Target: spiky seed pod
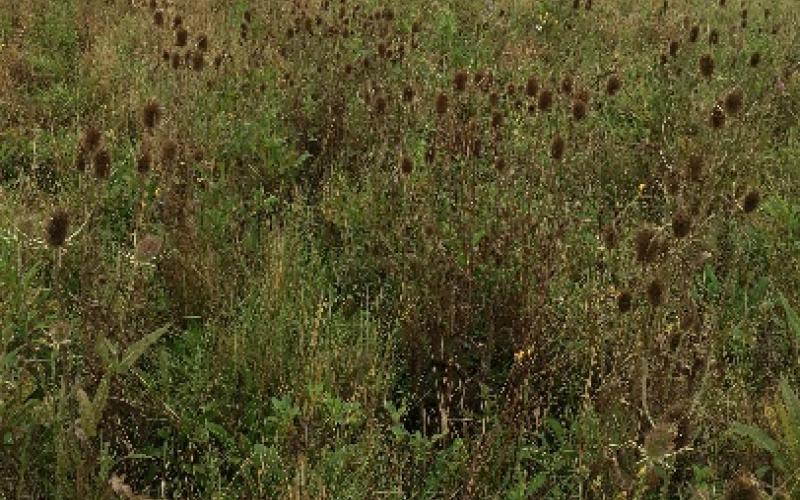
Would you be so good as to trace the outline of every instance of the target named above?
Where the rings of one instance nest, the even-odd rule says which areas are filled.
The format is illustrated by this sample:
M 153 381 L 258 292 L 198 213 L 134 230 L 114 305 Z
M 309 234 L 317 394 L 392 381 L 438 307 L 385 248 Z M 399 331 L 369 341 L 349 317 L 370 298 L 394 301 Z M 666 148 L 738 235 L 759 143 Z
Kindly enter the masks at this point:
M 671 40 L 668 48 L 670 56 L 675 57 L 676 57 L 679 48 L 679 44 L 677 40 Z
M 621 291 L 617 296 L 617 306 L 619 313 L 624 314 L 628 312 L 632 309 L 633 302 L 633 298 L 631 293 L 627 291 Z
M 644 441 L 644 451 L 648 458 L 654 459 L 658 459 L 662 458 L 674 450 L 675 432 L 669 424 L 665 423 L 660 423 L 653 427 L 646 435 Z
M 204 52 L 208 51 L 208 38 L 204 35 L 200 35 L 197 41 L 197 50 Z
M 608 95 L 612 96 L 618 93 L 622 85 L 622 81 L 618 75 L 615 74 L 610 76 L 607 82 L 606 87 L 606 91 Z
M 499 104 L 500 98 L 499 94 L 496 92 L 492 92 L 489 96 L 489 103 L 491 107 L 495 107 Z
M 750 213 L 754 211 L 758 208 L 761 198 L 759 191 L 754 189 L 748 192 L 745 196 L 742 203 L 742 208 L 745 213 Z
M 528 79 L 526 83 L 525 92 L 527 97 L 532 98 L 538 94 L 539 90 L 539 82 L 537 76 L 531 75 Z
M 162 59 L 163 61 L 168 63 L 170 60 L 170 52 L 166 50 L 165 49 L 162 53 Z
M 179 68 L 181 64 L 182 60 L 182 59 L 179 53 L 177 52 L 173 52 L 171 56 L 171 65 L 174 70 L 180 69 Z
M 691 27 L 689 34 L 689 41 L 693 43 L 697 42 L 699 35 L 700 28 L 696 25 L 695 25 Z
M 744 100 L 744 92 L 740 87 L 736 87 L 729 92 L 726 96 L 724 100 L 724 106 L 727 113 L 732 115 L 738 113 L 742 108 Z
M 143 109 L 142 114 L 142 122 L 145 128 L 152 129 L 156 127 L 160 119 L 161 115 L 161 111 L 160 106 L 157 101 L 153 100 L 149 100 L 146 104 Z
M 437 96 L 435 100 L 435 110 L 438 115 L 443 115 L 447 113 L 448 109 L 448 96 L 445 92 L 440 92 Z
M 715 45 L 719 43 L 719 34 L 717 30 L 716 29 L 712 29 L 709 33 L 709 44 Z
M 456 72 L 454 76 L 453 85 L 455 91 L 459 92 L 463 92 L 466 88 L 467 83 L 468 79 L 468 75 L 467 71 L 462 69 Z
M 161 159 L 162 163 L 166 165 L 171 164 L 176 160 L 177 156 L 177 145 L 174 141 L 170 140 L 166 140 L 162 145 L 161 150 Z
M 572 94 L 574 85 L 574 81 L 572 76 L 566 73 L 562 78 L 560 85 L 560 89 L 562 93 L 568 95 Z
M 491 121 L 492 127 L 496 129 L 501 127 L 503 124 L 504 118 L 502 112 L 498 111 L 494 111 L 492 115 L 492 119 Z
M 386 113 L 387 107 L 387 100 L 385 96 L 380 94 L 375 97 L 373 104 L 373 110 L 376 116 L 382 116 Z
M 637 261 L 641 263 L 650 263 L 655 262 L 665 249 L 663 240 L 659 234 L 652 228 L 646 227 L 639 230 L 635 237 L 635 248 Z
M 400 171 L 405 175 L 410 175 L 413 170 L 413 161 L 408 155 L 402 155 L 400 163 Z
M 100 149 L 93 155 L 94 174 L 96 179 L 106 179 L 109 177 L 111 164 L 111 157 L 108 151 L 104 149 Z
M 163 244 L 163 240 L 157 236 L 151 235 L 147 235 L 136 241 L 135 254 L 136 258 L 140 261 L 145 261 L 152 260 L 160 254 Z
M 740 473 L 726 485 L 725 491 L 723 496 L 723 500 L 759 500 L 763 498 L 762 494 L 755 481 L 745 473 Z
M 551 143 L 550 151 L 550 155 L 553 160 L 558 161 L 562 160 L 564 155 L 565 149 L 565 141 L 560 135 L 556 135 Z
M 723 108 L 717 103 L 712 109 L 710 116 L 710 124 L 713 128 L 718 129 L 723 127 L 725 123 L 725 114 Z
M 251 23 L 252 19 L 252 13 L 250 10 L 246 10 L 243 14 L 243 18 L 246 23 Z
M 516 93 L 516 86 L 513 82 L 509 82 L 506 87 L 506 96 L 510 98 L 511 97 L 513 97 Z
M 84 130 L 80 145 L 80 149 L 86 152 L 92 152 L 99 146 L 102 139 L 102 134 L 100 130 L 95 127 L 90 125 Z
M 673 234 L 678 238 L 683 238 L 689 235 L 691 228 L 691 217 L 688 211 L 685 207 L 682 207 L 676 211 L 672 219 L 672 224 Z
M 175 39 L 175 46 L 182 47 L 186 46 L 188 39 L 188 33 L 186 29 L 181 26 L 175 33 L 176 38 Z
M 552 105 L 553 101 L 553 93 L 548 89 L 542 89 L 539 94 L 537 106 L 540 111 L 546 111 L 550 109 Z
M 749 66 L 754 67 L 758 66 L 761 60 L 761 56 L 760 52 L 756 52 L 752 53 L 749 60 Z
M 182 26 L 183 22 L 182 16 L 178 15 L 176 15 L 173 19 L 173 23 L 172 25 L 173 29 L 177 29 Z
M 151 154 L 147 151 L 142 151 L 136 159 L 136 166 L 138 173 L 144 175 L 150 172 L 152 165 L 152 159 Z
M 67 237 L 69 225 L 69 214 L 63 209 L 59 208 L 52 213 L 46 227 L 46 240 L 48 244 L 54 247 L 60 247 L 65 244 Z
M 157 10 L 153 15 L 153 20 L 154 24 L 158 27 L 163 27 L 164 23 L 164 14 L 161 10 Z
M 413 88 L 409 85 L 407 85 L 404 89 L 402 95 L 403 102 L 410 103 L 414 100 L 414 97 L 415 93 Z
M 698 182 L 702 179 L 703 173 L 704 162 L 702 156 L 694 154 L 689 157 L 686 170 L 687 176 L 692 182 Z
M 648 285 L 646 291 L 647 298 L 649 303 L 655 308 L 663 304 L 664 285 L 658 278 L 654 278 Z
M 583 102 L 588 106 L 588 105 L 590 98 L 589 92 L 585 89 L 581 89 L 576 92 L 574 96 L 574 99 L 579 100 Z
M 585 102 L 579 99 L 574 99 L 572 106 L 572 112 L 573 118 L 577 121 L 582 120 L 586 115 L 587 110 L 587 106 Z
M 202 52 L 197 51 L 192 54 L 191 64 L 193 70 L 197 72 L 202 71 L 204 64 L 204 57 Z

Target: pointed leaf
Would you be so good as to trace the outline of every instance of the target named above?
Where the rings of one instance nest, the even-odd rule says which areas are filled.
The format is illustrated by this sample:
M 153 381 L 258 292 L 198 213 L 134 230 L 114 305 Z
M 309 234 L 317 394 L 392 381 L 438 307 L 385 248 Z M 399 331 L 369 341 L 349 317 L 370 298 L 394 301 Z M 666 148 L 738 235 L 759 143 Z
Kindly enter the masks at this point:
M 772 455 L 773 461 L 776 467 L 782 471 L 786 470 L 786 456 L 780 451 L 778 443 L 762 430 L 756 427 L 737 423 L 733 425 L 731 430 L 735 433 L 751 439 L 754 444 L 768 452 Z
M 131 369 L 150 346 L 159 340 L 168 330 L 169 326 L 165 326 L 156 330 L 130 345 L 125 352 L 120 361 L 117 372 L 121 373 L 125 373 Z
M 92 403 L 86 392 L 82 388 L 78 388 L 76 393 L 79 409 L 79 414 L 81 427 L 88 438 L 94 437 L 96 428 L 95 430 L 94 412 Z
M 790 330 L 799 340 L 800 338 L 800 317 L 795 309 L 791 305 L 783 294 L 780 294 L 780 299 L 784 309 L 787 319 L 787 323 Z

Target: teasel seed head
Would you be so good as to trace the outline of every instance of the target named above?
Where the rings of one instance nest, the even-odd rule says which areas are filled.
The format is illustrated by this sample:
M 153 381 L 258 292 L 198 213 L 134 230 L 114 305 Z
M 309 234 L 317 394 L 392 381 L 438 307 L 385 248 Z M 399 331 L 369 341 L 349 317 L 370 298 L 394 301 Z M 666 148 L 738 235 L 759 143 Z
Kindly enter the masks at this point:
M 624 314 L 629 312 L 632 308 L 633 304 L 633 297 L 631 293 L 626 290 L 622 290 L 617 296 L 616 303 L 617 301 L 617 307 L 620 314 Z
M 572 115 L 575 120 L 579 121 L 586 117 L 587 110 L 587 106 L 584 101 L 579 99 L 575 99 L 572 104 Z
M 572 94 L 574 86 L 574 82 L 573 77 L 569 74 L 565 74 L 562 78 L 560 86 L 560 89 L 563 94 L 570 95 Z
M 136 164 L 137 172 L 142 175 L 149 173 L 152 167 L 152 158 L 150 152 L 145 150 L 138 155 L 136 159 Z
M 653 278 L 650 282 L 647 287 L 646 292 L 647 299 L 651 306 L 655 307 L 659 307 L 663 304 L 664 286 L 662 282 L 657 278 Z
M 622 85 L 622 81 L 618 75 L 614 74 L 609 77 L 606 87 L 606 91 L 608 95 L 612 96 L 618 93 Z
M 153 20 L 154 24 L 158 27 L 163 27 L 164 23 L 164 15 L 163 11 L 159 10 L 158 10 L 154 12 L 153 16 Z
M 700 28 L 696 25 L 695 25 L 691 27 L 689 35 L 689 41 L 693 43 L 697 42 L 699 35 Z
M 537 76 L 531 75 L 528 79 L 526 83 L 525 92 L 527 97 L 531 98 L 536 97 L 539 91 L 539 81 Z
M 742 203 L 742 208 L 745 213 L 750 213 L 756 210 L 760 204 L 761 198 L 760 191 L 753 189 L 748 192 L 745 196 Z
M 182 47 L 186 46 L 188 39 L 188 33 L 186 29 L 182 27 L 177 29 L 175 34 L 176 38 L 175 39 L 175 46 Z
M 712 109 L 710 116 L 710 123 L 713 128 L 718 129 L 723 127 L 725 123 L 725 114 L 723 108 L 717 103 Z
M 408 155 L 402 155 L 400 163 L 400 170 L 402 174 L 407 176 L 411 174 L 413 170 L 413 165 L 414 167 L 413 161 Z
M 551 142 L 550 153 L 551 158 L 556 161 L 559 161 L 563 159 L 565 148 L 565 140 L 561 136 L 557 134 Z
M 749 64 L 751 67 L 755 67 L 759 65 L 761 60 L 761 56 L 760 52 L 756 52 L 752 53 L 749 59 Z
M 51 215 L 46 227 L 46 240 L 48 244 L 54 247 L 60 247 L 65 244 L 67 237 L 69 225 L 69 214 L 63 209 L 58 207 Z
M 726 96 L 724 100 L 724 107 L 728 114 L 738 114 L 743 106 L 744 98 L 744 92 L 740 87 L 736 87 L 729 92 Z
M 453 84 L 455 91 L 459 92 L 463 92 L 466 88 L 467 83 L 468 79 L 468 74 L 466 70 L 463 69 L 456 72 L 454 77 Z
M 635 237 L 635 246 L 636 260 L 641 263 L 653 263 L 658 259 L 665 249 L 663 239 L 654 228 L 644 227 L 638 231 Z
M 709 33 L 709 44 L 715 45 L 719 43 L 719 33 L 716 29 L 712 29 Z
M 689 158 L 687 164 L 686 173 L 689 180 L 693 182 L 698 182 L 702 179 L 704 167 L 704 163 L 702 155 L 697 154 L 692 154 Z
M 715 65 L 714 61 L 711 55 L 706 53 L 701 56 L 699 60 L 699 68 L 702 75 L 707 78 L 711 77 L 714 71 Z
M 683 238 L 689 235 L 691 228 L 691 216 L 685 207 L 681 207 L 673 214 L 672 223 L 673 234 L 678 238 Z
M 550 109 L 552 105 L 553 101 L 553 96 L 552 91 L 546 89 L 542 89 L 539 94 L 537 106 L 540 111 L 546 111 Z
M 160 106 L 157 101 L 153 100 L 149 100 L 145 105 L 142 112 L 142 120 L 144 127 L 148 129 L 152 129 L 157 126 L 161 116 L 161 111 Z
M 442 115 L 446 114 L 448 110 L 448 98 L 447 93 L 441 92 L 437 96 L 435 102 L 435 110 L 437 114 Z
M 102 135 L 101 131 L 94 126 L 90 125 L 84 130 L 82 138 L 80 144 L 80 149 L 86 152 L 93 152 L 100 144 L 102 139 Z
M 109 153 L 106 149 L 103 148 L 96 151 L 93 157 L 94 172 L 95 178 L 102 180 L 108 178 L 110 174 L 111 161 L 111 157 Z

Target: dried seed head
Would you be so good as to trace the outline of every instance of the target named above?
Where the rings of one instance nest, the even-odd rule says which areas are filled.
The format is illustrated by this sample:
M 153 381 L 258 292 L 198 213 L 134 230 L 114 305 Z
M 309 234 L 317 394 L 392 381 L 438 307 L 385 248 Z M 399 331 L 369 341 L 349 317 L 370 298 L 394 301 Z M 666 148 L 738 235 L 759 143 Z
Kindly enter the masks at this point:
M 188 33 L 186 29 L 182 27 L 177 29 L 175 36 L 176 36 L 175 41 L 175 46 L 182 47 L 186 46 L 188 39 Z
M 607 94 L 611 96 L 615 95 L 621 88 L 622 82 L 619 76 L 615 74 L 610 77 L 607 82 L 606 89 Z
M 194 71 L 198 72 L 202 70 L 204 66 L 204 57 L 202 52 L 198 51 L 192 54 L 191 62 L 192 68 Z
M 552 105 L 553 101 L 553 96 L 552 91 L 546 89 L 542 89 L 539 95 L 537 105 L 538 109 L 542 111 L 546 111 L 550 109 Z
M 401 172 L 405 175 L 410 175 L 413 170 L 413 161 L 408 155 L 402 155 L 400 163 L 400 168 Z
M 647 298 L 649 303 L 655 308 L 663 304 L 664 285 L 658 278 L 654 278 L 648 285 L 646 291 Z
M 675 57 L 677 54 L 679 48 L 679 44 L 677 40 L 671 40 L 669 44 L 669 48 L 668 48 L 670 56 Z
M 726 111 L 730 114 L 737 114 L 741 109 L 743 105 L 744 97 L 743 91 L 740 87 L 736 87 L 727 94 L 724 100 L 724 106 Z
M 719 43 L 719 34 L 717 30 L 716 29 L 712 29 L 709 33 L 709 43 L 713 45 L 715 45 Z
M 583 100 L 577 99 L 573 101 L 572 108 L 572 113 L 573 117 L 576 121 L 580 121 L 586 116 L 587 108 L 586 104 Z
M 137 260 L 142 261 L 152 260 L 160 254 L 163 244 L 163 240 L 157 236 L 151 235 L 146 235 L 136 241 L 135 253 Z
M 725 123 L 725 114 L 723 109 L 718 103 L 712 109 L 710 116 L 710 123 L 713 128 L 718 129 L 723 127 Z
M 468 75 L 467 71 L 462 69 L 456 72 L 454 78 L 453 83 L 454 89 L 458 92 L 463 92 L 466 88 L 467 83 L 468 79 Z
M 562 160 L 564 155 L 565 147 L 565 141 L 560 135 L 556 135 L 551 143 L 550 151 L 550 155 L 553 160 L 558 161 Z
M 682 207 L 677 210 L 672 219 L 672 224 L 673 234 L 678 238 L 682 238 L 687 237 L 691 229 L 691 217 L 688 211 L 685 207 Z
M 699 68 L 702 75 L 707 78 L 711 77 L 714 71 L 715 66 L 713 58 L 710 54 L 705 54 L 700 57 L 699 62 Z
M 177 145 L 174 141 L 170 140 L 166 140 L 162 145 L 161 150 L 161 160 L 163 164 L 172 164 L 176 160 L 177 156 Z
M 142 151 L 138 156 L 136 160 L 136 166 L 138 173 L 143 175 L 147 174 L 151 170 L 152 164 L 152 159 L 151 154 L 147 151 Z
M 604 225 L 601 229 L 601 233 L 600 235 L 604 245 L 608 249 L 612 249 L 616 248 L 618 241 L 618 236 L 616 228 L 614 223 L 609 223 Z
M 502 112 L 498 111 L 495 111 L 494 113 L 493 111 L 491 123 L 493 128 L 500 128 L 503 124 L 504 118 Z
M 402 95 L 403 102 L 410 103 L 413 101 L 415 93 L 414 92 L 414 88 L 409 85 L 407 85 L 404 89 Z
M 621 292 L 617 296 L 617 306 L 619 313 L 624 314 L 628 312 L 632 309 L 633 299 L 632 294 L 626 290 Z
M 758 66 L 761 60 L 761 56 L 760 52 L 756 52 L 752 53 L 749 60 L 749 66 L 754 67 Z
M 692 154 L 689 158 L 686 169 L 686 173 L 688 178 L 693 182 L 698 182 L 702 179 L 703 173 L 704 162 L 702 156 L 696 154 Z
M 201 35 L 198 39 L 197 44 L 197 49 L 200 51 L 204 52 L 208 50 L 208 39 L 205 35 Z
M 155 0 L 150 0 L 149 3 L 149 7 L 151 10 L 155 10 L 157 7 L 157 1 Z
M 699 26 L 695 25 L 691 27 L 689 35 L 689 41 L 693 43 L 697 41 L 699 37 L 699 33 L 700 29 Z
M 437 96 L 435 102 L 435 109 L 436 113 L 440 115 L 444 115 L 448 110 L 448 97 L 446 93 L 440 92 Z
M 739 473 L 736 477 L 731 480 L 726 487 L 723 500 L 759 500 L 764 498 L 756 482 L 751 478 L 749 474 L 743 473 Z
M 661 423 L 651 429 L 646 435 L 644 441 L 644 450 L 648 458 L 654 459 L 658 459 L 662 458 L 674 450 L 674 442 L 676 434 L 669 424 Z
M 153 18 L 154 24 L 159 27 L 162 27 L 164 24 L 164 13 L 160 10 L 156 10 L 153 16 Z
M 573 93 L 574 82 L 573 77 L 569 74 L 565 74 L 562 78 L 560 86 L 560 89 L 563 94 L 569 95 Z
M 161 113 L 160 106 L 156 100 L 149 100 L 143 109 L 142 116 L 142 120 L 144 127 L 148 129 L 152 129 L 156 127 L 160 119 Z
M 173 52 L 171 56 L 171 64 L 172 68 L 176 70 L 180 67 L 182 60 L 181 55 L 177 52 Z
M 496 92 L 492 92 L 489 96 L 489 103 L 491 107 L 495 107 L 499 104 L 500 100 L 500 95 Z
M 92 152 L 99 146 L 102 139 L 102 134 L 100 130 L 95 127 L 90 125 L 84 130 L 80 145 L 80 149 L 86 152 Z
M 183 20 L 181 16 L 180 15 L 176 15 L 173 20 L 173 24 L 172 25 L 173 29 L 176 29 L 182 26 L 183 22 Z
M 380 94 L 375 97 L 373 104 L 373 110 L 376 116 L 382 116 L 386 113 L 387 105 L 387 100 L 385 96 Z
M 748 192 L 745 196 L 742 203 L 742 207 L 745 213 L 750 213 L 756 210 L 760 202 L 761 198 L 759 191 L 754 189 Z
M 94 174 L 97 179 L 107 179 L 110 173 L 111 157 L 108 151 L 104 149 L 100 149 L 93 155 Z
M 639 230 L 635 237 L 635 242 L 636 258 L 639 263 L 653 263 L 664 252 L 664 243 L 662 237 L 652 228 L 647 227 Z
M 526 83 L 525 91 L 526 95 L 530 98 L 534 97 L 538 94 L 539 90 L 539 82 L 537 76 L 531 75 L 528 79 Z
M 52 213 L 46 227 L 46 239 L 49 244 L 54 247 L 62 247 L 66 241 L 69 224 L 69 214 L 63 209 L 59 208 Z
M 252 20 L 252 13 L 250 10 L 246 10 L 243 14 L 243 18 L 246 23 L 250 23 Z

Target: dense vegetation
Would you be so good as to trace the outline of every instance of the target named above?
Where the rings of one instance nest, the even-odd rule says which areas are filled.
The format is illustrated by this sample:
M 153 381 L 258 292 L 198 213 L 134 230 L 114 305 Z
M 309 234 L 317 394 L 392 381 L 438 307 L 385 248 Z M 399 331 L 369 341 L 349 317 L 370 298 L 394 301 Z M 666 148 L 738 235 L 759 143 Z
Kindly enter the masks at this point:
M 651 0 L 456 0 L 385 2 L 346 0 L 18 0 L 0 5 L 0 497 L 17 498 L 796 498 L 800 493 L 800 316 L 800 6 L 797 1 Z

